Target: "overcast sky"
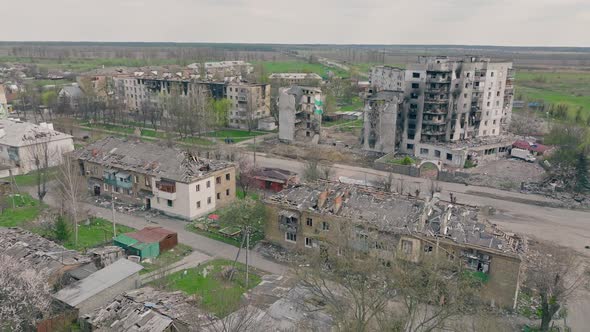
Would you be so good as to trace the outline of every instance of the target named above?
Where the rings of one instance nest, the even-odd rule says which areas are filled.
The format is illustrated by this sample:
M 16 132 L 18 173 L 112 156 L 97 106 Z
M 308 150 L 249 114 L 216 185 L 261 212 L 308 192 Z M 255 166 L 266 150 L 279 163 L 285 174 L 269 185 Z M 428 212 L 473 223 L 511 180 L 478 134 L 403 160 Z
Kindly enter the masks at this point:
M 0 31 L 0 40 L 53 41 L 133 41 L 200 42 L 272 43 L 393 44 L 450 44 L 556 46 L 590 46 L 590 0 L 288 0 L 7 0 L 2 2 L 2 27 Z

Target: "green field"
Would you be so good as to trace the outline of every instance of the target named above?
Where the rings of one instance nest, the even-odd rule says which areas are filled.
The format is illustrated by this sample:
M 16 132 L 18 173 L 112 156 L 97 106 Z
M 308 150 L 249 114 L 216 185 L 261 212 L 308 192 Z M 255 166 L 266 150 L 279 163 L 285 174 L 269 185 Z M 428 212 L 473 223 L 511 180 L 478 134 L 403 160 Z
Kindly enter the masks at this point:
M 352 104 L 339 107 L 341 111 L 347 112 L 362 111 L 364 104 L 363 100 L 362 100 L 358 97 L 353 97 L 352 100 Z
M 565 104 L 569 106 L 568 114 L 568 118 L 573 120 L 579 107 L 583 109 L 583 119 L 586 120 L 590 115 L 590 73 L 558 72 L 517 71 L 515 83 L 515 100 L 523 99 L 528 102 L 537 101 L 543 102 L 549 104 Z
M 37 171 L 32 171 L 27 174 L 14 176 L 14 179 L 18 187 L 22 187 L 27 186 L 32 186 L 37 184 Z M 58 167 L 48 168 L 47 179 L 48 182 L 54 180 L 58 173 Z M 9 178 L 4 178 L 4 180 L 9 181 Z
M 213 260 L 199 267 L 177 272 L 165 277 L 166 288 L 170 290 L 179 290 L 184 292 L 189 295 L 196 295 L 200 300 L 200 305 L 206 310 L 215 314 L 221 318 L 238 308 L 241 297 L 247 290 L 256 286 L 261 282 L 261 277 L 253 273 L 249 273 L 249 283 L 247 288 L 245 282 L 245 265 L 238 263 L 236 266 L 236 270 L 231 281 L 222 275 L 223 268 L 232 266 L 233 262 L 225 260 Z
M 106 124 L 96 123 L 92 124 L 88 123 L 84 123 L 80 125 L 88 128 L 92 128 L 105 130 L 122 133 L 123 134 L 128 134 L 130 135 L 134 133 L 134 128 L 120 126 L 118 125 Z
M 315 73 L 323 77 L 324 79 L 328 77 L 328 71 L 332 71 L 336 76 L 344 77 L 348 77 L 349 73 L 343 70 L 336 68 L 331 68 L 318 63 L 311 63 L 300 61 L 282 61 L 278 62 L 268 61 L 259 61 L 258 63 L 262 64 L 264 71 L 268 73 L 269 75 L 273 73 L 286 73 L 290 72 L 307 73 Z
M 14 194 L 8 196 L 2 197 L 0 203 L 0 204 L 6 208 L 0 213 L 0 226 L 5 227 L 14 227 L 22 225 L 24 223 L 35 220 L 41 212 L 41 206 L 38 200 L 33 199 L 29 194 Z
M 186 65 L 195 61 L 190 61 L 178 59 L 140 59 L 118 58 L 100 59 L 68 58 L 63 60 L 57 59 L 49 59 L 22 57 L 5 56 L 0 56 L 0 63 L 12 62 L 27 63 L 34 64 L 40 67 L 51 69 L 58 69 L 78 72 L 89 71 L 95 69 L 102 68 L 102 66 L 109 67 L 137 67 L 148 66 L 171 65 Z
M 85 226 L 83 222 L 79 222 L 78 237 L 78 244 L 75 245 L 73 228 L 71 231 L 70 239 L 64 243 L 64 246 L 69 249 L 82 250 L 94 247 L 98 245 L 112 241 L 113 235 L 113 226 L 110 221 L 100 218 L 94 218 L 90 220 L 90 224 Z M 120 234 L 134 231 L 134 229 L 126 226 L 117 224 L 116 226 L 117 234 Z

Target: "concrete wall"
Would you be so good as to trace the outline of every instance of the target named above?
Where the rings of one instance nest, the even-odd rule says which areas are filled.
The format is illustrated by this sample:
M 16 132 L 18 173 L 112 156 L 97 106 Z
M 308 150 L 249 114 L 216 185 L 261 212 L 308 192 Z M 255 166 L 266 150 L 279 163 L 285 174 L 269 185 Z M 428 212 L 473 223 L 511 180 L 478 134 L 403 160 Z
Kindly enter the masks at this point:
M 359 244 L 355 239 L 356 232 L 360 230 L 366 234 L 368 247 L 360 250 L 385 260 L 402 259 L 418 263 L 423 260 L 429 255 L 435 255 L 446 260 L 448 255 L 462 259 L 461 252 L 465 249 L 475 249 L 491 256 L 491 261 L 488 275 L 489 279 L 484 285 L 481 291 L 482 298 L 497 306 L 512 309 L 520 282 L 520 261 L 518 257 L 514 257 L 477 247 L 455 243 L 447 240 L 440 240 L 440 244 L 435 238 L 428 238 L 390 233 L 386 234 L 369 229 L 356 227 L 355 222 L 338 216 L 324 215 L 309 211 L 300 211 L 293 209 L 287 209 L 278 205 L 266 203 L 267 218 L 265 236 L 268 241 L 285 248 L 302 252 L 313 250 L 319 250 L 319 246 L 325 246 L 329 250 L 336 250 L 340 248 L 351 248 L 359 250 Z M 280 212 L 284 210 L 294 212 L 298 215 L 297 236 L 295 243 L 286 239 L 285 231 L 279 227 Z M 322 222 L 329 224 L 329 230 L 323 230 Z M 431 246 L 433 251 L 429 252 L 424 251 L 425 246 Z M 380 242 L 380 250 L 373 246 L 375 242 Z M 311 239 L 311 246 L 306 246 L 306 238 Z M 311 218 L 311 227 L 306 221 Z
M 463 149 L 458 149 L 448 148 L 444 146 L 430 144 L 420 143 L 416 145 L 415 152 L 415 156 L 421 159 L 435 160 L 440 161 L 445 165 L 453 167 L 462 168 L 467 160 L 467 150 Z
M 43 144 L 30 144 L 32 145 L 18 147 L 18 152 L 20 168 L 20 174 L 25 174 L 35 170 L 34 158 L 36 155 L 43 158 L 45 148 Z M 63 154 L 73 151 L 74 147 L 72 138 L 67 138 L 63 139 L 55 140 L 47 142 L 48 160 L 48 166 L 52 167 L 61 165 L 63 161 Z M 17 162 L 9 159 L 8 152 L 8 146 L 0 146 L 0 163 L 7 164 L 7 165 L 16 166 Z
M 81 316 L 109 303 L 111 301 L 118 295 L 126 291 L 132 290 L 137 288 L 141 286 L 140 278 L 139 277 L 139 273 L 135 273 L 112 286 L 100 292 L 80 303 L 75 307 L 79 309 L 79 315 Z
M 282 88 L 280 92 L 279 99 L 279 139 L 285 141 L 293 142 L 295 135 L 295 115 L 296 107 L 295 96 L 286 93 L 286 89 Z

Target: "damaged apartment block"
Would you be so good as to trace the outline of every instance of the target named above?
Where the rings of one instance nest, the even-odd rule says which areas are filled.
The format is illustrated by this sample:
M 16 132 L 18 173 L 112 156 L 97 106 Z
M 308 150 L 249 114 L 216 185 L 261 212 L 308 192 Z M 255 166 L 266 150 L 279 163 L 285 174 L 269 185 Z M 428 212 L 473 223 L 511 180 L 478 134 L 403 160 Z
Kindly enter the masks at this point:
M 303 251 L 320 249 L 338 252 L 349 249 L 373 255 L 387 262 L 398 258 L 417 263 L 431 255 L 463 260 L 466 268 L 482 275 L 486 280 L 481 290 L 483 298 L 500 307 L 512 308 L 516 304 L 520 279 L 521 260 L 519 254 L 524 247 L 520 238 L 503 232 L 485 219 L 476 208 L 441 201 L 436 193 L 430 200 L 411 198 L 360 185 L 328 182 L 317 182 L 286 189 L 265 200 L 269 217 L 265 234 L 268 240 L 285 248 Z
M 498 62 L 485 58 L 468 56 L 460 58 L 440 57 L 420 57 L 417 63 L 409 64 L 406 69 L 387 66 L 378 66 L 371 69 L 370 76 L 370 87 L 366 95 L 365 120 L 364 146 L 365 150 L 387 153 L 402 152 L 418 156 L 421 149 L 435 150 L 434 146 L 438 144 L 455 143 L 469 147 L 471 141 L 480 138 L 501 136 L 507 131 L 512 113 L 513 87 L 514 74 L 511 62 Z M 398 106 L 397 121 L 391 121 L 391 111 L 386 112 L 374 106 L 376 101 L 393 101 L 393 92 L 398 93 L 397 100 Z M 446 155 L 432 155 L 431 158 L 450 164 Z
M 292 142 L 296 141 L 317 143 L 321 137 L 321 124 L 323 109 L 323 98 L 321 88 L 298 86 L 292 86 L 288 88 L 281 88 L 279 95 L 279 139 L 284 142 Z
M 191 152 L 173 148 L 164 148 L 156 144 L 137 141 L 130 141 L 113 137 L 108 137 L 73 152 L 72 157 L 78 160 L 81 174 L 86 177 L 90 191 L 96 196 L 106 195 L 150 209 L 154 209 L 168 215 L 188 220 L 194 219 L 225 206 L 235 199 L 235 166 L 227 162 L 202 158 Z

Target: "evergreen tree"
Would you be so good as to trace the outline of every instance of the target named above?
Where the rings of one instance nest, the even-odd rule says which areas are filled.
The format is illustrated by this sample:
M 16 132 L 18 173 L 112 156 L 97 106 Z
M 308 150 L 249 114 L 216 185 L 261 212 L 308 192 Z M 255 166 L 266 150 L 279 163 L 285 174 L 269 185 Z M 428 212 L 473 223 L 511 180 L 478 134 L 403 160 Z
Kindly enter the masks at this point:
M 70 236 L 70 231 L 67 223 L 64 217 L 59 215 L 55 222 L 54 227 L 54 235 L 57 240 L 61 242 L 64 242 L 68 240 Z

